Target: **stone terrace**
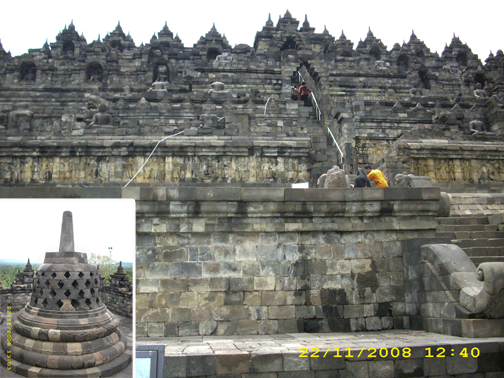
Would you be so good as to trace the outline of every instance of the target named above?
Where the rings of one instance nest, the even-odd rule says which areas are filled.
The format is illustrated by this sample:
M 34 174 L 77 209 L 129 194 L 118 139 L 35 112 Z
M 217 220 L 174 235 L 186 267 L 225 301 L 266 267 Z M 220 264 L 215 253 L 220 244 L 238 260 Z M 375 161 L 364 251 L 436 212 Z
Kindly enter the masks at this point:
M 169 378 L 173 377 L 282 378 L 339 378 L 348 377 L 371 378 L 416 377 L 459 377 L 492 378 L 502 377 L 502 361 L 504 350 L 504 338 L 472 339 L 441 335 L 418 331 L 390 331 L 355 333 L 299 334 L 295 333 L 281 335 L 241 336 L 200 336 L 169 338 L 137 338 L 137 345 L 165 345 L 164 377 Z M 466 347 L 469 357 L 463 357 L 460 352 Z M 334 358 L 337 352 L 334 348 L 339 348 L 339 353 L 344 357 Z M 311 357 L 303 358 L 299 356 L 304 352 Z M 375 355 L 371 354 L 371 348 L 376 348 Z M 477 358 L 470 356 L 472 351 Z

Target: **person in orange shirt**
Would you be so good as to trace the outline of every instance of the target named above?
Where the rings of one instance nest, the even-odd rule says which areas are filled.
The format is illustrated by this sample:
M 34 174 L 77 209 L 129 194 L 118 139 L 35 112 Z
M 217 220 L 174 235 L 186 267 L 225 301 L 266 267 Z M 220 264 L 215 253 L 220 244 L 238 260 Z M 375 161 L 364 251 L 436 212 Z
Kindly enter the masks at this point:
M 383 187 L 389 187 L 385 177 L 383 173 L 379 170 L 373 170 L 371 166 L 369 165 L 365 165 L 364 169 L 367 174 L 369 179 L 373 180 L 376 184 L 378 188 Z

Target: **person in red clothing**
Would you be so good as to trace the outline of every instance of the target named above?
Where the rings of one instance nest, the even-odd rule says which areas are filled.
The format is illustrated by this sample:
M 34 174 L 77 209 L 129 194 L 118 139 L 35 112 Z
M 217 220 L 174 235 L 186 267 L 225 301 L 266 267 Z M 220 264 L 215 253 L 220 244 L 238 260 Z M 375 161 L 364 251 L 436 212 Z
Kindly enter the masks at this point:
M 302 84 L 299 88 L 300 101 L 301 100 L 305 101 L 304 102 L 304 106 L 310 106 L 309 102 L 308 101 L 309 95 L 311 92 L 311 90 L 306 86 L 305 82 L 302 82 Z

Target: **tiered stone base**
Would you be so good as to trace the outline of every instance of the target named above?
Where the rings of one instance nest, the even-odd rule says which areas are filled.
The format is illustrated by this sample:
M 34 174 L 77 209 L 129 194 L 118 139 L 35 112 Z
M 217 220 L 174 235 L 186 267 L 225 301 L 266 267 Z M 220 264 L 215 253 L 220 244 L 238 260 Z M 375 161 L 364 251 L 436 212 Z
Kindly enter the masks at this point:
M 5 367 L 9 366 L 14 373 L 30 377 L 104 377 L 111 376 L 128 366 L 131 360 L 131 348 L 127 348 L 127 339 L 118 328 L 119 319 L 115 317 L 103 306 L 99 308 L 83 312 L 55 311 L 38 309 L 27 305 L 12 321 L 12 328 L 8 344 L 6 333 L 2 336 L 0 361 Z
M 44 378 L 57 377 L 61 378 L 68 377 L 86 377 L 91 378 L 110 377 L 126 368 L 131 363 L 132 355 L 132 347 L 128 346 L 124 352 L 117 358 L 107 363 L 97 366 L 85 369 L 62 370 L 37 367 L 22 363 L 7 357 L 6 353 L 3 347 L 0 344 L 0 361 L 2 365 L 7 367 L 7 363 L 11 362 L 11 371 L 19 375 L 27 377 L 39 377 Z

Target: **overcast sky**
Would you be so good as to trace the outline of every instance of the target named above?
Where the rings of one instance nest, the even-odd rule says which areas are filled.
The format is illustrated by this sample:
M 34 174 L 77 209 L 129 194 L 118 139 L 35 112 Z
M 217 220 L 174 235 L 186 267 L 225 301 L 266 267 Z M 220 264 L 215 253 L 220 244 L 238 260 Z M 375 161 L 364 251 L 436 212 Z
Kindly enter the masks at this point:
M 26 261 L 29 257 L 31 262 L 43 262 L 45 252 L 58 252 L 61 232 L 62 216 L 64 211 L 72 211 L 73 219 L 75 251 L 88 253 L 88 259 L 91 252 L 109 255 L 109 247 L 112 247 L 112 258 L 117 261 L 133 262 L 135 247 L 135 201 L 130 199 L 0 199 L 0 258 Z
M 130 33 L 137 46 L 143 42 L 148 43 L 153 33 L 161 30 L 165 22 L 173 33 L 178 33 L 185 47 L 190 47 L 215 24 L 218 31 L 225 34 L 231 46 L 242 43 L 253 45 L 255 33 L 263 28 L 270 12 L 275 26 L 279 16 L 285 14 L 286 8 L 302 24 L 306 12 L 311 26 L 316 28 L 316 32 L 322 32 L 325 24 L 330 33 L 338 39 L 343 29 L 347 38 L 354 42 L 354 48 L 360 39 L 365 39 L 369 26 L 376 37 L 381 39 L 389 51 L 395 42 L 408 41 L 413 28 L 418 38 L 424 41 L 431 50 L 441 54 L 446 43 L 450 43 L 454 33 L 475 52 L 484 63 L 491 49 L 494 53 L 504 47 L 500 18 L 504 9 L 504 1 L 492 0 L 483 2 L 428 0 L 417 2 L 395 1 L 301 1 L 216 1 L 184 0 L 129 2 L 87 0 L 83 2 L 26 0 L 22 1 L 4 1 L 1 5 L 0 39 L 6 51 L 11 51 L 14 56 L 26 53 L 29 48 L 41 48 L 47 38 L 49 43 L 54 42 L 57 34 L 73 20 L 77 31 L 84 34 L 88 43 L 113 31 L 119 20 L 125 33 Z

